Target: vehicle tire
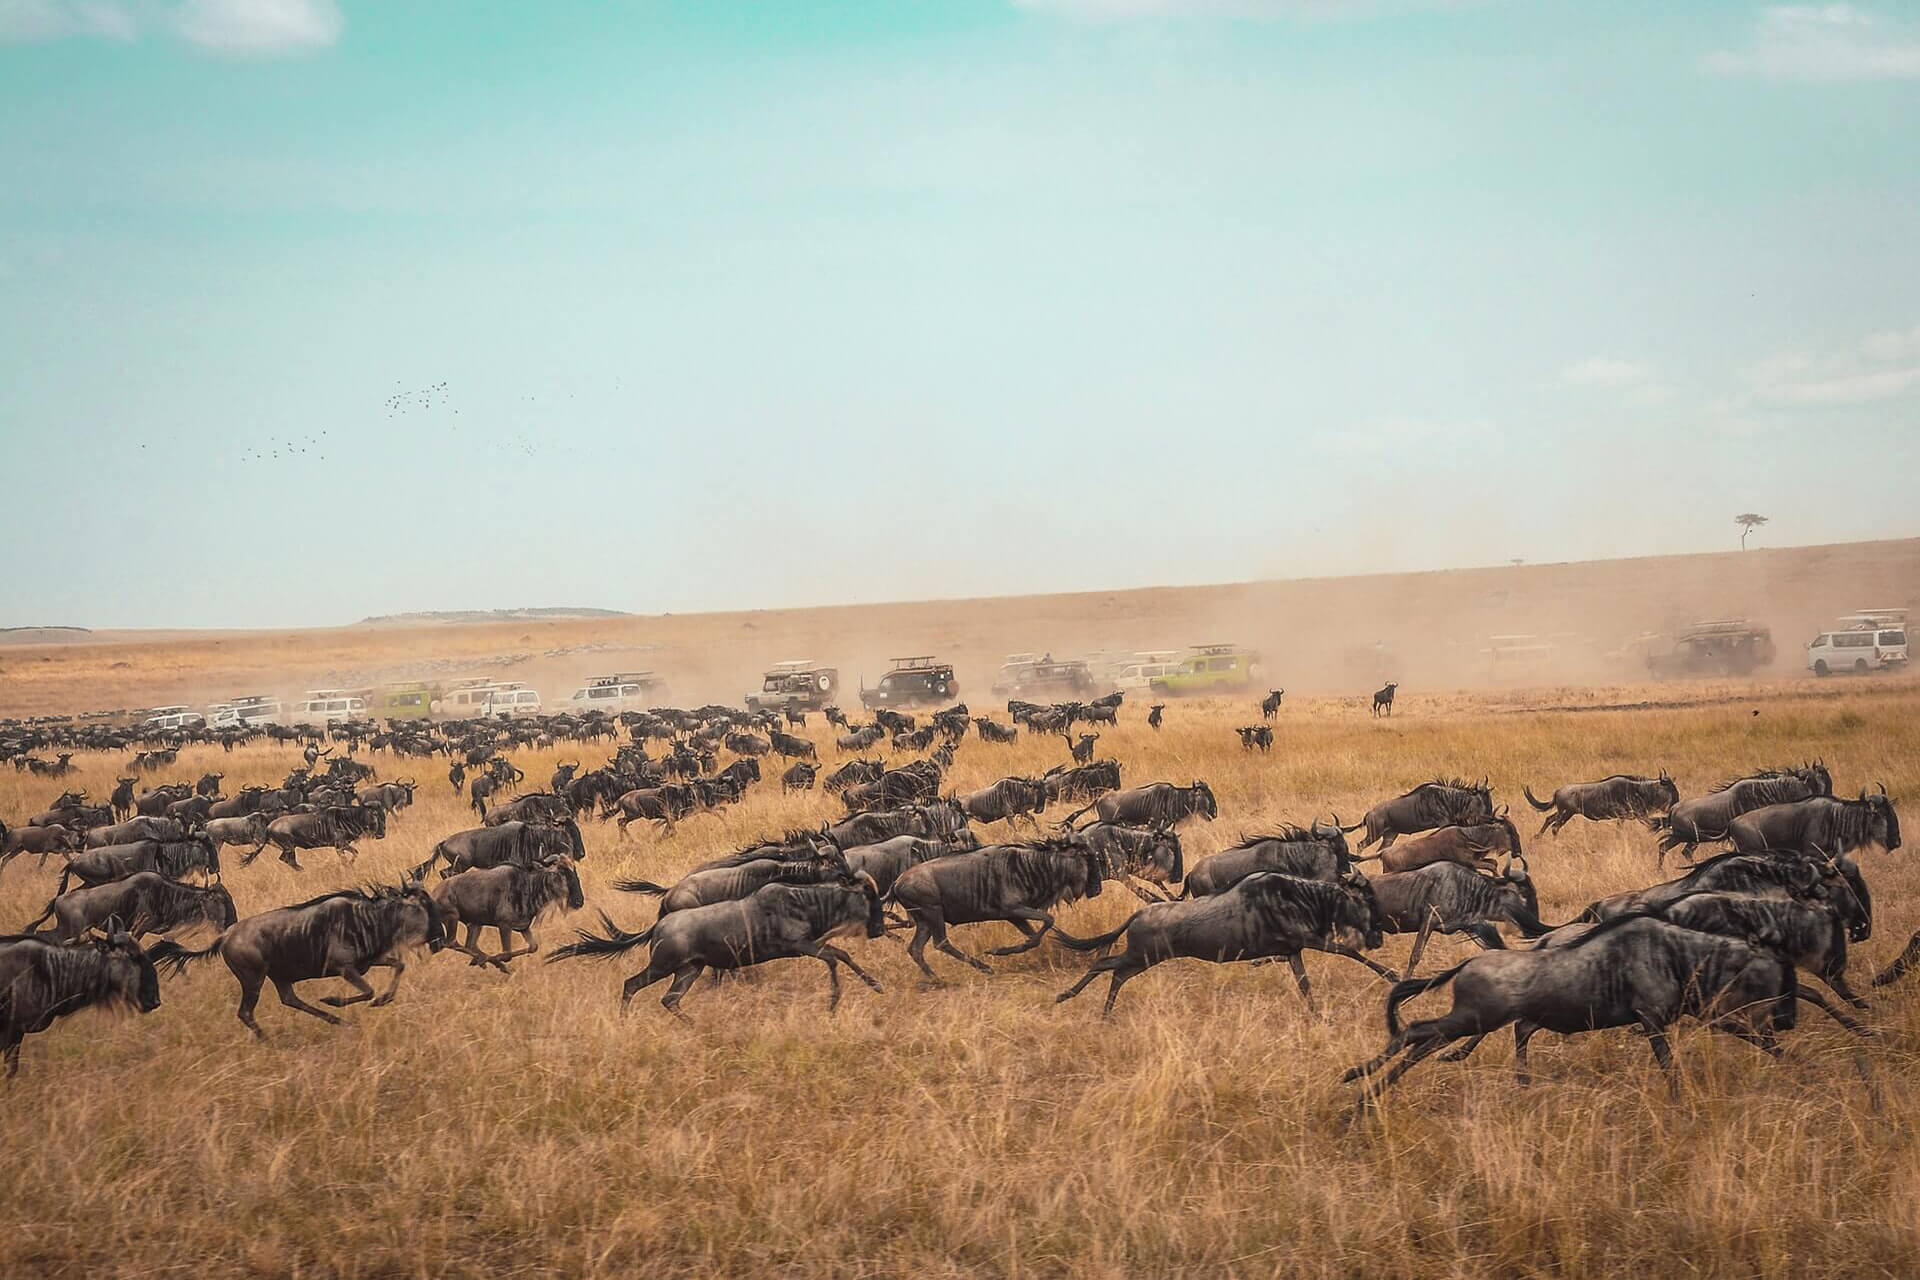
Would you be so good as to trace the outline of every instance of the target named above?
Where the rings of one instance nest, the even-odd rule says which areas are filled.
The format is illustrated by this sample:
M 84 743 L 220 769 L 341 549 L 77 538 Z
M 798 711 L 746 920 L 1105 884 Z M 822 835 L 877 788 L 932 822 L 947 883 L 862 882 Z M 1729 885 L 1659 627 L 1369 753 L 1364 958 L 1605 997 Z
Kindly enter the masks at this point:
M 1830 668 L 1824 659 L 1817 659 L 1813 668 L 1817 677 L 1828 677 L 1831 673 Z
M 1863 659 L 1857 659 L 1854 664 L 1854 670 L 1857 674 L 1864 675 L 1868 673 L 1869 669 L 1868 663 Z

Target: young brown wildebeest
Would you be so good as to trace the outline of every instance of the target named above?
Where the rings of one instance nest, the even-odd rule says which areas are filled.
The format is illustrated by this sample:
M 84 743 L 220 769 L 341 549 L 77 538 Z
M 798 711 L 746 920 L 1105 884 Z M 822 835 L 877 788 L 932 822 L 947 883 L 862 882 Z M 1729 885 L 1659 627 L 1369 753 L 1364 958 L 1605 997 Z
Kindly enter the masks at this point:
M 130 1006 L 145 1014 L 160 1006 L 158 975 L 154 963 L 128 934 L 117 929 L 108 935 L 75 944 L 60 944 L 37 936 L 0 936 L 0 1048 L 9 1078 L 18 1074 L 21 1042 L 26 1035 L 46 1030 L 58 1018 L 88 1006 L 99 1004 Z
M 271 980 L 282 1004 L 338 1026 L 342 1019 L 304 1002 L 293 988 L 299 982 L 338 975 L 356 989 L 356 995 L 324 997 L 322 1002 L 337 1008 L 369 999 L 375 1008 L 392 1001 L 405 966 L 400 954 L 421 944 L 436 952 L 445 945 L 445 931 L 437 903 L 415 883 L 401 886 L 343 890 L 244 918 L 203 949 L 195 952 L 170 941 L 161 941 L 148 954 L 175 973 L 202 957 L 220 954 L 240 984 L 241 999 L 235 1015 L 259 1038 L 266 1038 L 253 1016 L 263 985 Z M 389 967 L 395 972 L 388 990 L 376 997 L 363 972 L 374 967 Z

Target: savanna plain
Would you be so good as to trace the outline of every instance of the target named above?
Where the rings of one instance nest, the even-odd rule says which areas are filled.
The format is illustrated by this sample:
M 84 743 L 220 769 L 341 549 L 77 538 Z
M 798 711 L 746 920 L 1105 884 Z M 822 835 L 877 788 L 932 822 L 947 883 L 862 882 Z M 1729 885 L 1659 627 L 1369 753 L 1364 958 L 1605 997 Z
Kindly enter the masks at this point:
M 1428 1060 L 1365 1116 L 1339 1073 L 1382 1045 L 1385 985 L 1351 961 L 1309 954 L 1316 1003 L 1304 1004 L 1285 968 L 1169 962 L 1128 984 L 1112 1017 L 1100 1017 L 1100 987 L 1055 1006 L 1086 960 L 1050 943 L 983 976 L 929 952 L 950 986 L 922 990 L 898 939 L 848 942 L 886 991 L 851 984 L 831 1017 L 822 966 L 790 959 L 691 993 L 677 1022 L 646 991 L 623 1017 L 617 988 L 644 960 L 541 962 L 599 909 L 630 928 L 652 919 L 654 903 L 610 888 L 622 876 L 662 880 L 764 834 L 838 817 L 838 800 L 818 792 L 784 798 L 772 776 L 737 806 L 685 820 L 672 836 L 587 822 L 586 911 L 546 919 L 536 955 L 500 975 L 451 952 L 416 957 L 390 1007 L 354 1009 L 339 1030 L 264 1000 L 258 1044 L 235 1019 L 236 984 L 217 961 L 168 981 L 152 1015 L 84 1012 L 27 1041 L 23 1074 L 0 1094 L 0 1276 L 1251 1275 L 1325 1276 L 1614 1275 L 1654 1270 L 1712 1277 L 1920 1274 L 1919 981 L 1875 991 L 1868 1051 L 1883 1097 L 1877 1110 L 1854 1072 L 1852 1041 L 1809 1010 L 1780 1061 L 1688 1024 L 1676 1031 L 1681 1096 L 1672 1099 L 1641 1038 L 1619 1030 L 1535 1043 L 1536 1083 L 1515 1087 L 1508 1036 L 1459 1065 Z M 1404 696 L 1395 718 L 1374 720 L 1357 698 L 1288 699 L 1271 755 L 1243 753 L 1232 727 L 1259 719 L 1251 698 L 1173 703 L 1158 734 L 1131 700 L 1098 744 L 1134 782 L 1209 780 L 1220 818 L 1184 829 L 1188 864 L 1246 834 L 1335 812 L 1351 824 L 1371 803 L 1437 774 L 1485 775 L 1531 837 L 1520 789 L 1666 767 L 1688 796 L 1753 767 L 1823 756 L 1843 791 L 1883 781 L 1898 800 L 1920 793 L 1920 687 L 1910 682 L 1799 682 L 1717 687 L 1691 706 L 1583 711 L 1520 711 L 1504 695 Z M 394 881 L 473 817 L 437 767 L 373 755 L 382 777 L 417 776 L 420 799 L 351 865 L 321 850 L 297 873 L 267 857 L 225 873 L 242 916 L 356 882 Z M 1546 920 L 1563 921 L 1597 896 L 1662 879 L 1644 826 L 1580 822 L 1527 845 Z M 1902 850 L 1863 856 L 1876 901 L 1875 935 L 1853 953 L 1856 985 L 1890 961 L 1920 923 L 1920 883 Z M 1024 734 L 1015 746 L 962 745 L 948 781 L 961 789 L 1064 761 L 1061 741 Z M 291 746 L 188 747 L 173 776 L 224 769 L 227 788 L 278 779 L 299 760 Z M 56 879 L 23 856 L 0 875 L 0 927 L 38 913 Z M 1139 903 L 1115 886 L 1060 916 L 1079 935 L 1114 927 Z M 21 819 L 51 798 L 61 782 L 0 772 L 0 815 Z M 517 752 L 532 787 L 563 757 L 598 764 L 610 746 Z M 104 797 L 124 759 L 89 752 L 74 783 Z M 1018 940 L 1010 926 L 961 926 L 954 940 L 972 953 Z M 1627 688 L 1578 695 L 1600 705 L 1656 702 L 1656 691 Z M 1469 942 L 1437 938 L 1421 972 L 1465 958 Z M 1410 939 L 1389 937 L 1382 959 L 1399 968 Z M 1442 995 L 1411 1001 L 1410 1013 L 1442 1011 Z M 835 756 L 817 716 L 805 730 Z

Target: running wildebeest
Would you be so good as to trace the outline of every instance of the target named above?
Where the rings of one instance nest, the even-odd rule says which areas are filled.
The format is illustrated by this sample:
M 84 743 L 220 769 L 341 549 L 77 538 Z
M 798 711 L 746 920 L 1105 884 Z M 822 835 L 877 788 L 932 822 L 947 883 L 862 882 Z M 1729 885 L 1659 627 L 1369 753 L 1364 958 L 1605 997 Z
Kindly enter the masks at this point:
M 842 849 L 874 843 L 900 835 L 915 835 L 927 838 L 945 838 L 967 828 L 966 812 L 951 799 L 941 799 L 929 804 L 905 806 L 897 809 L 872 811 L 855 815 L 824 828 L 821 834 L 835 846 Z
M 1018 954 L 1036 948 L 1049 929 L 1059 932 L 1050 911 L 1055 906 L 1100 894 L 1105 862 L 1099 854 L 1066 841 L 1047 841 L 1032 845 L 1000 845 L 926 862 L 907 870 L 894 885 L 892 898 L 914 922 L 915 933 L 907 952 L 932 984 L 940 981 L 927 964 L 923 953 L 929 940 L 943 953 L 988 974 L 992 967 L 958 950 L 946 934 L 951 925 L 991 921 L 1010 922 L 1025 935 L 1025 942 L 988 951 L 992 955 Z
M 1771 770 L 1722 784 L 1706 794 L 1673 804 L 1667 814 L 1647 818 L 1648 826 L 1663 833 L 1658 843 L 1656 867 L 1664 866 L 1664 858 L 1672 849 L 1683 846 L 1682 857 L 1690 860 L 1698 843 L 1726 840 L 1732 820 L 1750 811 L 1775 804 L 1790 803 L 1829 793 L 1832 788 L 1823 767 L 1815 765 L 1798 770 Z
M 1419 785 L 1398 796 L 1374 806 L 1364 816 L 1361 823 L 1342 829 L 1349 832 L 1365 828 L 1367 834 L 1358 847 L 1363 850 L 1378 841 L 1387 849 L 1398 837 L 1451 825 L 1471 825 L 1493 820 L 1494 810 L 1487 781 L 1472 785 L 1460 779 L 1437 779 Z
M 578 827 L 570 822 L 561 825 L 511 822 L 459 831 L 436 843 L 428 859 L 408 871 L 409 880 L 421 882 L 436 863 L 444 860 L 443 876 L 449 877 L 465 870 L 511 864 L 529 868 L 553 858 L 568 857 L 577 861 L 585 855 Z
M 510 863 L 466 870 L 441 880 L 431 894 L 440 910 L 449 948 L 469 954 L 472 965 L 491 965 L 505 972 L 509 960 L 538 951 L 531 927 L 544 912 L 562 902 L 571 911 L 584 907 L 583 891 L 571 859 L 563 856 L 535 867 Z M 496 928 L 502 950 L 489 956 L 476 945 L 481 931 L 488 927 Z M 527 945 L 515 950 L 511 934 L 520 933 Z M 465 925 L 465 941 L 455 940 L 455 931 Z
M 1157 731 L 1161 728 L 1165 704 L 1151 704 L 1147 720 L 1149 727 Z
M 86 833 L 83 842 L 85 848 L 99 848 L 111 845 L 134 843 L 143 840 L 178 841 L 186 839 L 189 833 L 185 824 L 173 818 L 141 816 L 107 826 L 93 828 Z
M 617 814 L 620 834 L 624 836 L 630 822 L 647 818 L 659 823 L 663 832 L 671 835 L 676 821 L 692 813 L 697 805 L 692 788 L 683 784 L 664 784 L 656 787 L 634 789 L 623 793 L 599 816 L 603 819 Z
M 838 850 L 828 848 L 809 857 L 743 857 L 720 860 L 720 864 L 690 871 L 669 887 L 640 879 L 616 880 L 612 886 L 616 890 L 661 897 L 657 919 L 684 910 L 747 898 L 768 884 L 821 884 L 847 876 L 848 866 Z
M 7 862 L 22 853 L 33 853 L 39 856 L 39 867 L 43 868 L 49 855 L 56 852 L 73 852 L 83 847 L 83 836 L 60 825 L 8 829 L 4 823 L 0 823 L 0 870 L 4 869 Z
M 74 889 L 54 897 L 29 929 L 51 916 L 55 923 L 49 934 L 58 941 L 71 941 L 114 920 L 135 940 L 151 933 L 167 933 L 199 923 L 210 923 L 217 932 L 231 926 L 238 916 L 230 893 L 218 882 L 202 887 L 185 884 L 151 871 L 100 884 Z
M 1376 717 L 1383 714 L 1391 718 L 1397 687 L 1397 682 L 1390 681 L 1372 695 L 1371 714 Z
M 943 840 L 912 836 L 900 836 L 869 845 L 855 846 L 846 850 L 844 854 L 848 870 L 870 876 L 883 898 L 889 896 L 895 881 L 909 868 L 932 859 L 975 850 L 980 847 L 977 837 L 970 831 L 963 831 Z
M 92 1005 L 127 1006 L 146 1014 L 160 1005 L 158 973 L 153 962 L 132 937 L 116 929 L 104 937 L 64 945 L 39 936 L 0 936 L 0 1049 L 9 1079 L 18 1074 L 21 1044 L 26 1035 L 46 1031 L 58 1018 Z
M 1264 720 L 1270 720 L 1274 718 L 1281 706 L 1284 695 L 1284 689 L 1274 689 L 1260 702 L 1260 709 Z
M 824 779 L 822 786 L 829 793 L 838 793 L 851 786 L 874 781 L 884 774 L 886 767 L 884 761 L 877 759 L 859 759 L 845 763 L 837 768 Z
M 202 832 L 216 848 L 232 845 L 251 844 L 250 853 L 254 856 L 263 851 L 267 841 L 267 830 L 270 820 L 266 812 L 256 811 L 244 816 L 209 819 Z
M 1494 854 L 1523 854 L 1519 835 L 1503 811 L 1487 823 L 1449 826 L 1413 837 L 1395 847 L 1355 860 L 1362 862 L 1379 860 L 1383 873 L 1406 872 L 1438 861 L 1450 861 L 1472 869 L 1490 872 L 1495 871 Z
M 1535 797 L 1529 787 L 1523 787 L 1523 796 L 1534 810 L 1549 814 L 1536 834 L 1555 834 L 1575 817 L 1583 817 L 1593 822 L 1628 819 L 1644 820 L 1671 809 L 1681 802 L 1677 787 L 1668 773 L 1663 769 L 1658 776 L 1614 775 L 1596 782 L 1566 784 L 1556 789 L 1548 802 Z
M 1161 961 L 1183 956 L 1218 963 L 1281 957 L 1289 963 L 1303 998 L 1311 1001 L 1311 990 L 1300 952 L 1311 949 L 1346 955 L 1382 944 L 1377 914 L 1363 876 L 1354 883 L 1333 884 L 1272 873 L 1257 873 L 1244 878 L 1220 895 L 1150 904 L 1136 911 L 1118 928 L 1088 939 L 1061 939 L 1071 950 L 1088 951 L 1110 946 L 1124 934 L 1127 940 L 1125 952 L 1096 961 L 1079 981 L 1056 997 L 1056 1004 L 1077 995 L 1103 972 L 1113 975 L 1102 1014 L 1110 1014 L 1121 985 Z
M 986 716 L 973 719 L 979 735 L 984 742 L 1003 745 L 1013 743 L 1018 740 L 1019 732 L 1018 728 L 999 725 Z
M 1168 829 L 1142 828 L 1114 823 L 1096 823 L 1071 833 L 1071 840 L 1100 854 L 1114 875 L 1143 901 L 1165 900 L 1143 890 L 1126 877 L 1135 877 L 1160 886 L 1181 882 L 1185 877 L 1183 852 L 1178 834 Z
M 1095 812 L 1098 821 L 1171 828 L 1196 815 L 1210 822 L 1217 817 L 1217 802 L 1207 782 L 1196 779 L 1184 787 L 1166 782 L 1153 783 L 1123 791 L 1112 792 L 1069 814 L 1062 821 L 1062 826 L 1069 829 L 1077 818 L 1090 811 Z
M 1896 809 L 1883 787 L 1877 795 L 1863 789 L 1856 801 L 1821 795 L 1797 802 L 1775 804 L 1750 811 L 1730 821 L 1726 832 L 1737 851 L 1750 852 L 1771 849 L 1791 849 L 1805 854 L 1845 857 L 1872 845 L 1891 851 L 1900 848 L 1901 838 Z
M 1483 1035 L 1512 1022 L 1516 1025 L 1516 1078 L 1527 1084 L 1526 1040 L 1542 1029 L 1565 1035 L 1618 1026 L 1641 1026 L 1676 1096 L 1679 1088 L 1665 1029 L 1688 1015 L 1778 1056 L 1777 1034 L 1796 1025 L 1796 996 L 1840 1019 L 1841 1015 L 1816 992 L 1799 987 L 1793 964 L 1770 950 L 1736 939 L 1703 933 L 1644 916 L 1630 916 L 1599 926 L 1569 946 L 1481 953 L 1437 975 L 1396 983 L 1385 1008 L 1389 1040 L 1380 1055 L 1345 1072 L 1344 1081 L 1365 1079 L 1406 1050 L 1371 1096 L 1383 1091 L 1419 1061 L 1456 1040 Z M 1400 1027 L 1398 1007 L 1406 999 L 1451 983 L 1455 1003 L 1446 1015 Z
M 678 1017 L 680 1001 L 707 967 L 726 972 L 780 958 L 813 957 L 827 964 L 830 986 L 829 1012 L 836 1008 L 841 994 L 836 964 L 843 963 L 874 991 L 883 989 L 846 952 L 828 940 L 863 930 L 869 938 L 885 932 L 880 895 L 869 878 L 850 876 L 832 883 L 813 885 L 770 884 L 747 898 L 674 912 L 640 933 L 625 933 L 602 913 L 603 937 L 580 931 L 579 940 L 556 951 L 548 960 L 611 956 L 644 944 L 652 945 L 647 968 L 627 980 L 622 989 L 622 1008 L 643 988 L 670 976 L 674 979 L 661 1004 Z
M 359 854 L 352 841 L 370 835 L 377 840 L 385 837 L 385 809 L 339 804 L 317 812 L 287 814 L 274 818 L 268 825 L 268 840 L 280 850 L 279 859 L 293 869 L 301 870 L 295 851 L 334 848 L 344 862 L 352 860 Z M 241 858 L 241 865 L 248 865 L 259 855 L 257 850 Z
M 252 1016 L 264 984 L 271 980 L 283 1005 L 339 1026 L 342 1019 L 304 1002 L 294 989 L 297 982 L 338 976 L 354 987 L 355 995 L 323 997 L 322 1003 L 337 1008 L 367 1000 L 376 1008 L 392 1002 L 405 967 L 401 952 L 422 945 L 437 953 L 447 938 L 437 903 L 416 883 L 340 890 L 297 904 L 249 916 L 229 928 L 204 949 L 193 951 L 164 940 L 148 952 L 156 963 L 176 973 L 203 957 L 220 954 L 239 983 L 241 996 L 235 1016 L 259 1039 L 267 1036 Z M 393 969 L 393 979 L 386 991 L 376 997 L 364 974 L 375 966 Z
M 1617 894 L 1590 904 L 1576 919 L 1597 923 L 1629 914 L 1663 911 L 1667 904 L 1690 894 L 1707 891 L 1765 896 L 1769 895 L 1830 901 L 1848 923 L 1850 940 L 1858 943 L 1871 937 L 1872 920 L 1871 899 L 1864 880 L 1849 859 L 1831 859 L 1788 851 L 1770 851 L 1762 853 L 1727 853 L 1702 861 L 1680 878 L 1662 884 Z
M 1489 946 L 1498 923 L 1511 923 L 1526 937 L 1539 937 L 1551 928 L 1540 920 L 1537 893 L 1528 873 L 1524 857 L 1515 854 L 1498 874 L 1489 876 L 1451 861 L 1434 862 L 1412 871 L 1375 875 L 1370 880 L 1381 909 L 1383 925 L 1387 932 L 1417 934 L 1404 971 L 1412 974 L 1432 932 L 1467 933 Z
M 570 801 L 564 796 L 548 793 L 528 793 L 516 797 L 509 802 L 490 808 L 482 818 L 483 825 L 496 825 L 511 821 L 531 821 L 560 825 L 572 820 L 573 809 Z
M 1314 823 L 1309 829 L 1289 825 L 1272 832 L 1243 838 L 1239 843 L 1199 861 L 1184 875 L 1181 898 L 1221 894 L 1247 876 L 1260 872 L 1278 872 L 1297 877 L 1337 882 L 1351 875 L 1355 864 L 1336 816 L 1331 824 Z
M 1077 767 L 1053 766 L 1042 776 L 1047 785 L 1049 802 L 1082 799 L 1090 800 L 1119 788 L 1121 779 L 1121 767 L 1119 761 L 1111 759 Z
M 1030 822 L 1046 808 L 1046 786 L 1040 779 L 1007 777 L 979 790 L 952 796 L 971 820 L 984 823 L 1025 818 Z
M 139 872 L 158 872 L 172 879 L 181 880 L 191 869 L 204 869 L 210 876 L 219 877 L 220 869 L 217 848 L 202 835 L 178 842 L 147 840 L 92 849 L 68 858 L 55 891 L 56 896 L 67 891 L 70 879 L 85 885 L 98 885 L 125 878 Z

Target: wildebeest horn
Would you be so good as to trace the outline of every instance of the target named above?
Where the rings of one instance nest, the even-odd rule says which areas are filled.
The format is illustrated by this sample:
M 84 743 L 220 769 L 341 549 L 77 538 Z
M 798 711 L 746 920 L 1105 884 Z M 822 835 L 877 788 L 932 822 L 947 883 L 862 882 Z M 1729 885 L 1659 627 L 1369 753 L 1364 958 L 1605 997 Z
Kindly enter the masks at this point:
M 1879 782 L 1878 785 L 1880 795 L 1885 796 L 1888 794 L 1887 789 L 1884 782 Z

